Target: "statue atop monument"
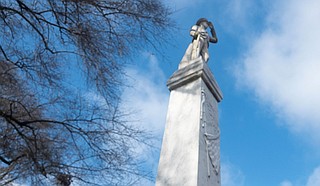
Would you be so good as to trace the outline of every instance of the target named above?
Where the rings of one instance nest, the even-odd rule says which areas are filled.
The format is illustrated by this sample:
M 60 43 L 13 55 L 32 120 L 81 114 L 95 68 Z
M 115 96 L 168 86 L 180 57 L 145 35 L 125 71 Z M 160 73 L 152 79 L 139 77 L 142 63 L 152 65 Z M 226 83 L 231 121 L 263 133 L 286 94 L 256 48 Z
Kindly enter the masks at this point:
M 208 63 L 209 57 L 208 49 L 209 45 L 209 41 L 211 43 L 217 43 L 218 41 L 214 27 L 213 23 L 209 21 L 205 18 L 200 18 L 196 23 L 196 24 L 191 27 L 190 34 L 193 38 L 191 43 L 189 45 L 180 63 L 179 68 L 181 68 L 188 65 L 191 61 L 197 60 L 201 60 Z M 207 31 L 206 31 L 209 26 L 210 30 L 211 36 L 209 35 Z

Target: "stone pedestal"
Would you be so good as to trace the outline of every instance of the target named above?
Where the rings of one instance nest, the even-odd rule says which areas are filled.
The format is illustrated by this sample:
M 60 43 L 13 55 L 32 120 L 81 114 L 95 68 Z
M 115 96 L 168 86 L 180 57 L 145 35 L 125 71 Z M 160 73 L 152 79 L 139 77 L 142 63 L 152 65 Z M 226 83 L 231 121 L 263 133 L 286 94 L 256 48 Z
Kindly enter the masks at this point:
M 200 60 L 192 63 L 187 66 L 180 69 L 174 73 L 167 83 L 168 88 L 171 92 L 169 102 L 166 124 L 162 145 L 158 169 L 158 173 L 156 182 L 156 186 L 221 186 L 220 175 L 220 133 L 218 123 L 218 104 L 222 99 L 222 94 L 211 72 L 206 63 Z

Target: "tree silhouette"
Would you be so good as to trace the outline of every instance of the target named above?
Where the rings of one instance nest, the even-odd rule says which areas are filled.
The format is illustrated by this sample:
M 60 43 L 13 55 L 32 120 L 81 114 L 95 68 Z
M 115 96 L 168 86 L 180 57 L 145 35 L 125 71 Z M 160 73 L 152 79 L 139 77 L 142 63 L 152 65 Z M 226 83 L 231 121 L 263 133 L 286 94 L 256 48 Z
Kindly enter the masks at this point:
M 159 0 L 54 0 L 0 0 L 0 110 L 0 184 L 5 185 L 15 181 L 29 183 L 33 185 L 69 185 L 73 182 L 83 185 L 128 185 L 135 182 L 140 177 L 149 177 L 139 169 L 139 162 L 135 162 L 133 144 L 146 142 L 147 134 L 126 121 L 126 114 L 119 109 L 121 90 L 124 83 L 124 67 L 127 57 L 133 54 L 143 47 L 152 45 L 156 48 L 157 44 L 152 42 L 161 40 L 171 21 L 169 17 L 171 11 Z

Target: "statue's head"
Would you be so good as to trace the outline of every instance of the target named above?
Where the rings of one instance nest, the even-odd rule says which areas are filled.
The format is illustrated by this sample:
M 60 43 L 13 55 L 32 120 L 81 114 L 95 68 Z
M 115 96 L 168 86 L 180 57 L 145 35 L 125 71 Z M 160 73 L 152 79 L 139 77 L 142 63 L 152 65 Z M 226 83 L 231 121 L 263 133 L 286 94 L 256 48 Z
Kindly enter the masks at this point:
M 197 26 L 204 25 L 206 29 L 208 27 L 209 21 L 205 18 L 200 18 L 196 23 Z

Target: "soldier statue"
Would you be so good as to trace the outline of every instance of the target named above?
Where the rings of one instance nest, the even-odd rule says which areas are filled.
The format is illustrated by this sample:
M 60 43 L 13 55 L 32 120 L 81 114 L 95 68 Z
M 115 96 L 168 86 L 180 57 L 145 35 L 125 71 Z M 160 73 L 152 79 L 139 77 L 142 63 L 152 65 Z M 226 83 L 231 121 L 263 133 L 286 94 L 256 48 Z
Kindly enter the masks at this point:
M 205 18 L 200 18 L 196 23 L 191 29 L 189 34 L 193 37 L 192 41 L 189 45 L 184 56 L 183 57 L 179 66 L 185 66 L 191 62 L 191 61 L 199 59 L 205 62 L 208 62 L 209 58 L 208 48 L 209 46 L 209 42 L 213 43 L 217 43 L 218 41 L 214 27 L 212 22 L 210 22 Z M 206 30 L 209 26 L 210 30 L 212 36 L 210 36 Z

